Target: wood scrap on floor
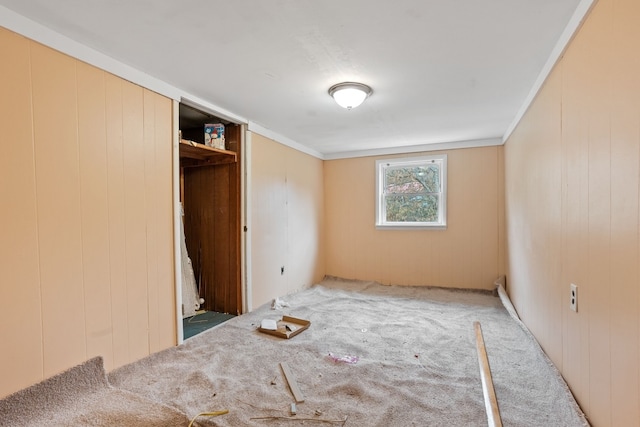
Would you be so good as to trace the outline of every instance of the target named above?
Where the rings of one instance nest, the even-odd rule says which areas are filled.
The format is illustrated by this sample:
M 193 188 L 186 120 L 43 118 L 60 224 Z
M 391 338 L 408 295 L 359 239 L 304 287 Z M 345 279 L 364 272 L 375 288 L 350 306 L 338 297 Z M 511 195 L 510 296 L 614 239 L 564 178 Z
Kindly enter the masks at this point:
M 297 403 L 301 403 L 305 401 L 304 396 L 298 385 L 294 376 L 289 366 L 286 362 L 281 362 L 280 365 L 284 374 L 285 378 L 294 397 Z
M 502 423 L 497 398 L 494 387 L 489 363 L 480 322 L 476 321 L 474 324 L 478 357 L 480 368 L 480 373 L 487 417 L 489 427 L 502 427 Z

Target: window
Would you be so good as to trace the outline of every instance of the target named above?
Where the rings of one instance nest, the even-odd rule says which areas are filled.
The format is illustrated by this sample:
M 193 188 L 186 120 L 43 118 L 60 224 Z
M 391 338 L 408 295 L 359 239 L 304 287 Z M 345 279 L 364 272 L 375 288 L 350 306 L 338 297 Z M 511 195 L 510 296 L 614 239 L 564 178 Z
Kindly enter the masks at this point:
M 376 215 L 376 227 L 381 228 L 446 228 L 446 173 L 447 155 L 442 155 L 378 160 L 376 164 L 377 192 Z

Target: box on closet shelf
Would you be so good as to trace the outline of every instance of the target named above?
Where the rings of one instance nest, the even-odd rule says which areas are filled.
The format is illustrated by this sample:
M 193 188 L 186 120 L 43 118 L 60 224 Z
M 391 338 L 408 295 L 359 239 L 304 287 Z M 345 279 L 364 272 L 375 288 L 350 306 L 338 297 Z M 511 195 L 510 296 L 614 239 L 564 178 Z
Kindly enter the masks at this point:
M 225 149 L 225 134 L 224 136 L 225 129 L 223 124 L 204 124 L 205 138 L 205 145 L 213 148 L 220 149 Z

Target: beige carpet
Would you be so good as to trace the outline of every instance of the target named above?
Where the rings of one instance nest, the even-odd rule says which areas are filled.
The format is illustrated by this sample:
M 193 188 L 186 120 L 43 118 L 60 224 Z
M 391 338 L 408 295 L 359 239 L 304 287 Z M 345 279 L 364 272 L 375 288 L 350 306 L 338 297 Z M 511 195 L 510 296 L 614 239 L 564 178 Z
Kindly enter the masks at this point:
M 111 384 L 171 407 L 192 417 L 201 412 L 228 409 L 228 414 L 202 421 L 200 425 L 231 426 L 283 426 L 306 425 L 382 426 L 483 426 L 487 425 L 472 322 L 480 320 L 504 426 L 584 426 L 588 424 L 559 374 L 522 324 L 511 316 L 498 297 L 488 292 L 469 292 L 430 288 L 384 286 L 370 282 L 357 282 L 328 278 L 319 285 L 283 298 L 290 306 L 280 310 L 272 310 L 267 305 L 187 340 L 184 345 L 161 352 L 108 374 Z M 283 314 L 310 320 L 311 327 L 290 340 L 283 340 L 256 331 L 262 318 L 275 318 Z M 280 361 L 288 363 L 305 398 L 297 407 L 297 415 L 290 416 L 292 397 L 279 366 Z M 334 361 L 341 358 L 352 363 Z
M 290 426 L 295 425 L 390 426 L 483 426 L 487 425 L 475 344 L 473 321 L 481 322 L 504 426 L 584 426 L 588 424 L 561 377 L 517 316 L 504 293 L 502 301 L 491 293 L 430 288 L 384 286 L 370 282 L 358 282 L 327 278 L 319 286 L 282 298 L 290 306 L 274 311 L 267 305 L 187 340 L 184 345 L 169 349 L 109 373 L 108 380 L 99 357 L 0 401 L 0 426 L 187 426 L 198 413 L 228 409 L 230 413 L 214 418 L 199 417 L 199 426 Z M 284 314 L 310 320 L 311 327 L 292 339 L 284 340 L 256 331 L 263 318 L 276 318 Z M 297 415 L 290 415 L 293 398 L 280 369 L 280 362 L 287 362 L 306 401 L 297 404 Z
M 111 387 L 107 381 L 102 358 L 94 358 L 74 368 L 0 400 L 0 426 L 14 427 L 59 426 L 122 426 L 141 427 L 188 426 L 189 420 L 185 415 L 171 408 L 127 391 Z

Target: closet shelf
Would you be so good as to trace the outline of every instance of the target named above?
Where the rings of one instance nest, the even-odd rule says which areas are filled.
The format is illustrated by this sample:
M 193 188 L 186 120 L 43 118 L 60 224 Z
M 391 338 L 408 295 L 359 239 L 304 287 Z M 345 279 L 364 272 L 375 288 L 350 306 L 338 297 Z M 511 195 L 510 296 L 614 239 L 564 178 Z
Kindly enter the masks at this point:
M 233 151 L 218 149 L 206 146 L 202 144 L 187 140 L 181 139 L 179 146 L 180 159 L 189 159 L 185 166 L 203 166 L 220 164 L 237 163 L 237 153 Z

